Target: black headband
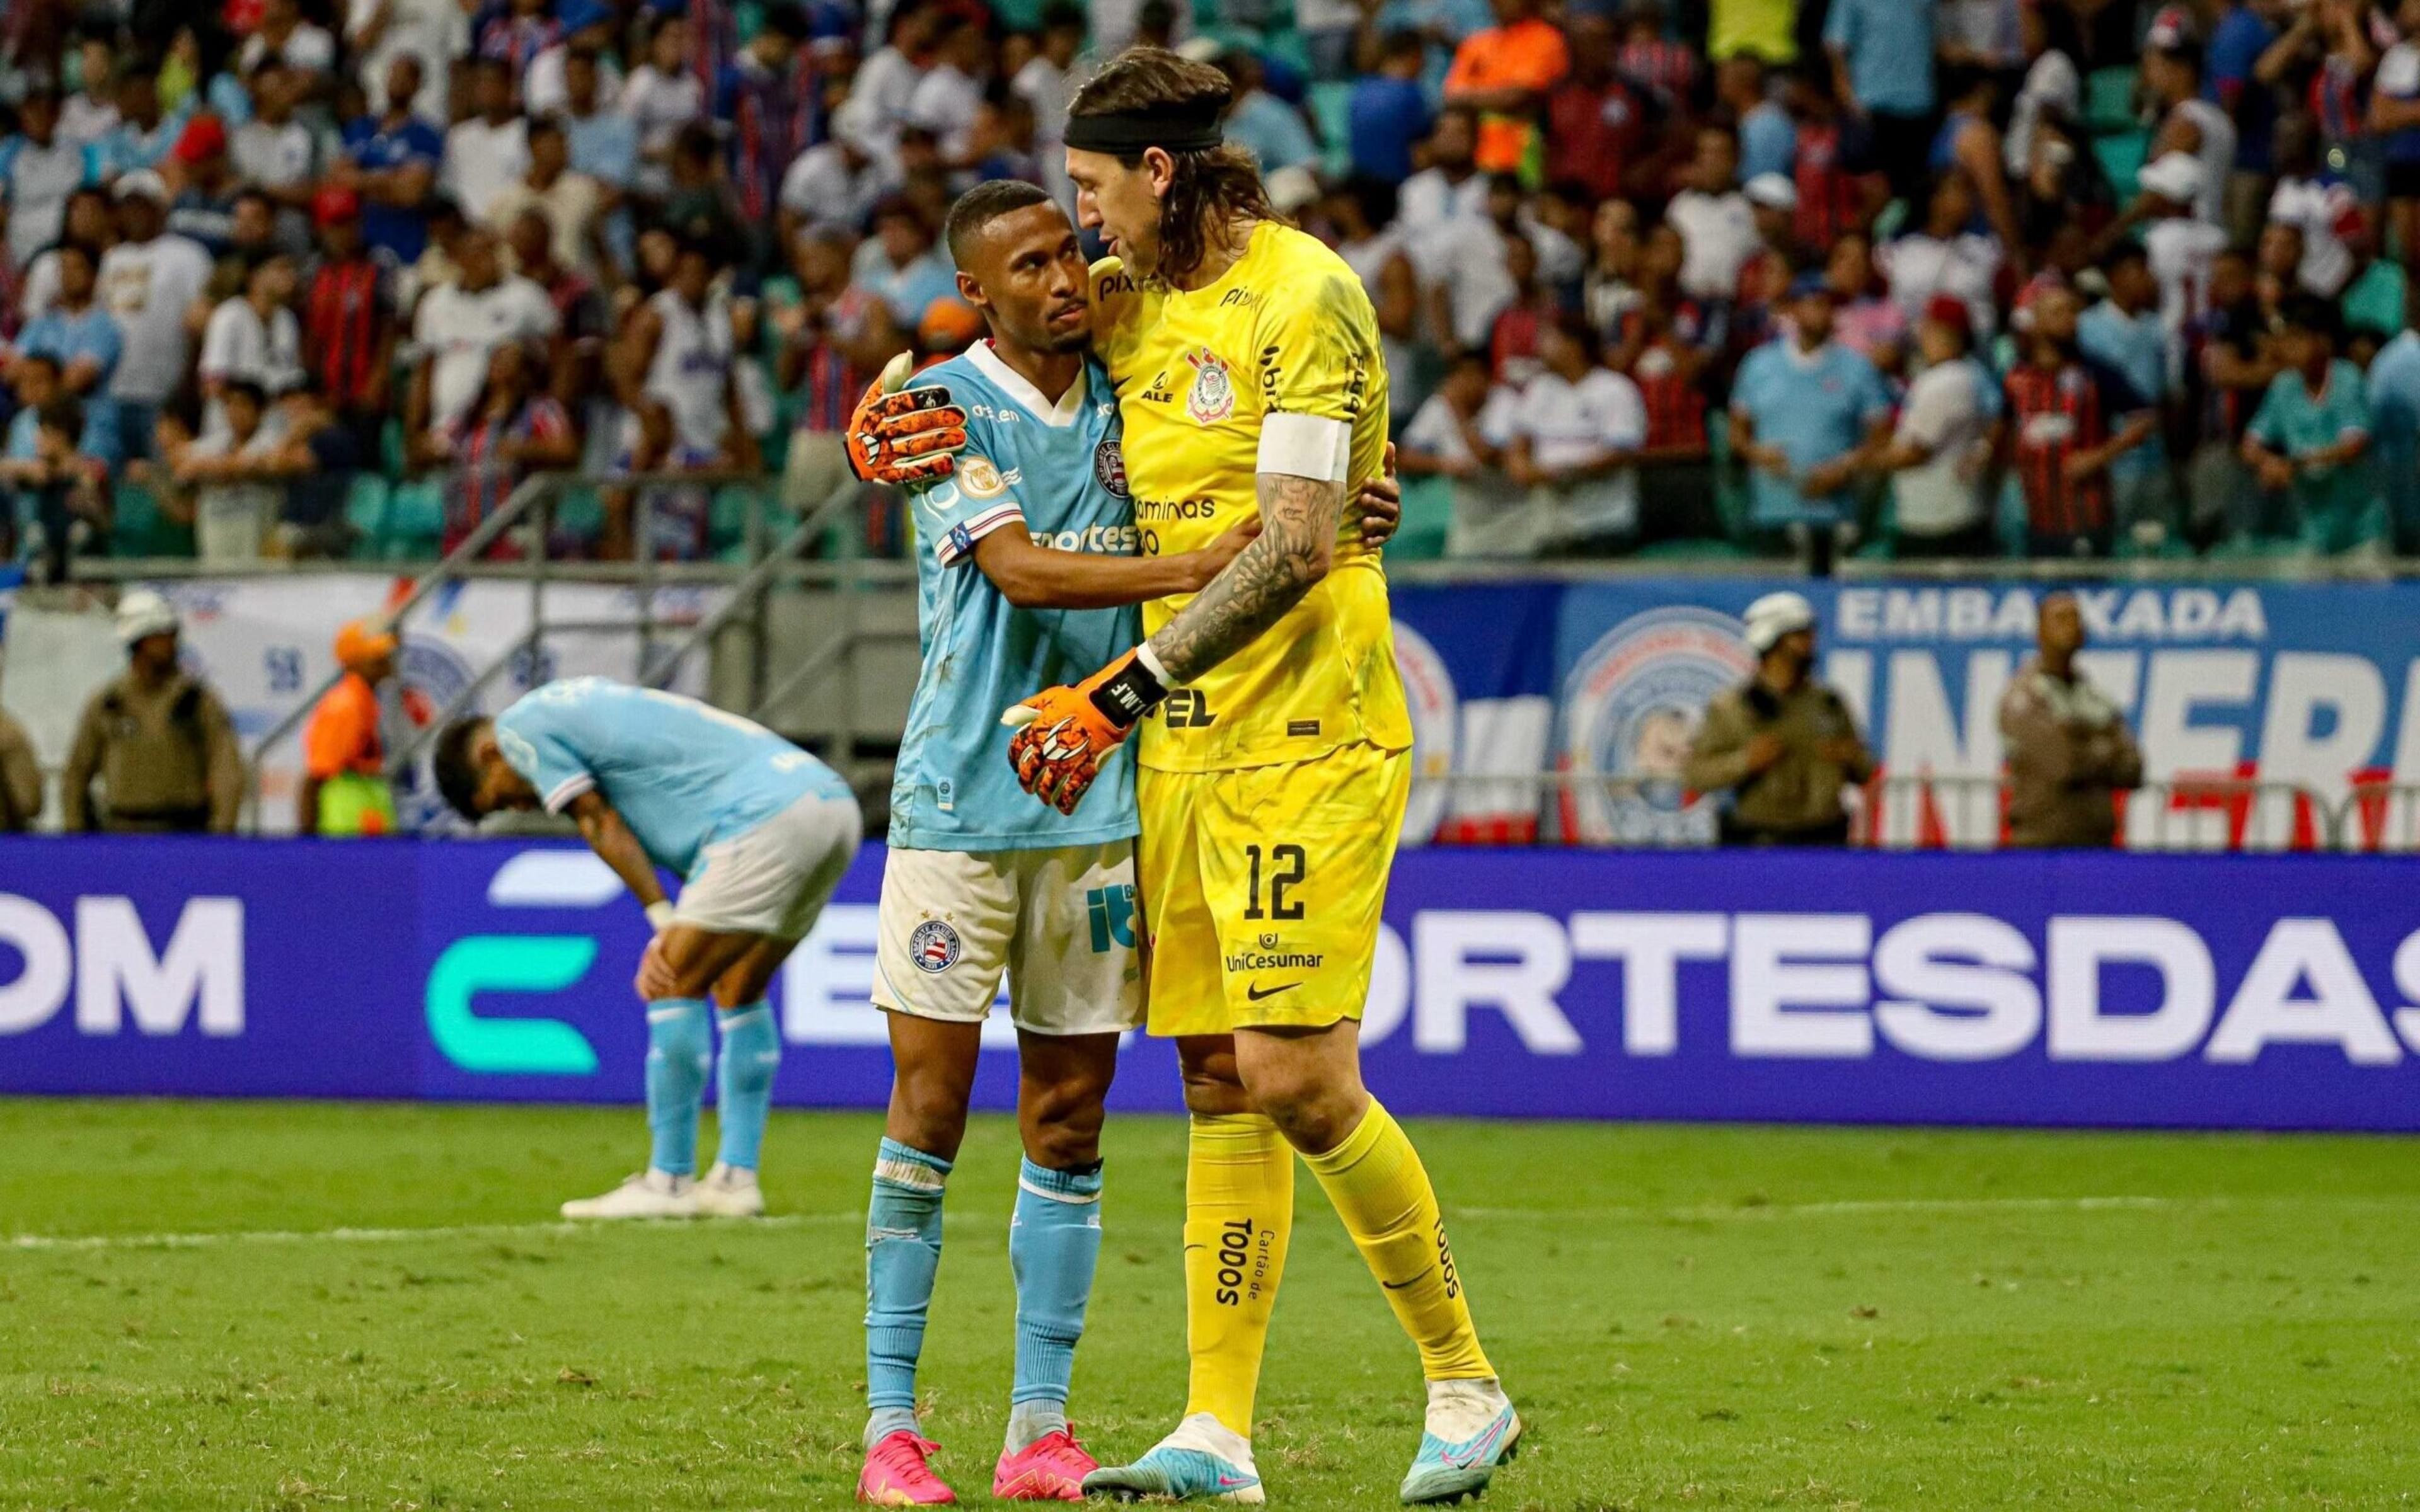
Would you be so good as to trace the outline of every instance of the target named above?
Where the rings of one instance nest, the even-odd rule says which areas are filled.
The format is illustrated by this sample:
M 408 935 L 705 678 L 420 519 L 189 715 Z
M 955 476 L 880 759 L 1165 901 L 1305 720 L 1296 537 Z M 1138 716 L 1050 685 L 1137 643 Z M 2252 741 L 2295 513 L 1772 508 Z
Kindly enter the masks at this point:
M 1154 146 L 1172 154 L 1212 150 L 1224 143 L 1218 121 L 1222 107 L 1208 101 L 1156 106 L 1126 112 L 1070 116 L 1062 136 L 1064 147 L 1130 159 Z

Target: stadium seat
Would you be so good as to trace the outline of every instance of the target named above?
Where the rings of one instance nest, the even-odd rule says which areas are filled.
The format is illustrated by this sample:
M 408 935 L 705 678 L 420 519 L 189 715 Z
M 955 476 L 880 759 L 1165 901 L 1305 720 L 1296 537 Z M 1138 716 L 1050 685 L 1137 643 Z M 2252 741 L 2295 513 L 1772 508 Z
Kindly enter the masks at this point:
M 2122 203 L 2131 200 L 2136 193 L 2138 174 L 2146 160 L 2152 134 L 2144 131 L 2136 130 L 2095 137 L 2092 145 L 2094 153 L 2117 197 Z
M 1885 489 L 1880 504 L 1874 509 L 1870 533 L 1858 544 L 1853 554 L 1855 560 L 1873 562 L 1889 562 L 1896 558 L 1899 536 L 1896 496 L 1891 490 Z
M 1403 516 L 1397 535 L 1385 548 L 1388 556 L 1397 560 L 1413 561 L 1436 560 L 1444 555 L 1453 510 L 1453 487 L 1450 480 L 1440 476 L 1423 476 L 1403 480 Z
M 558 542 L 566 539 L 592 546 L 604 532 L 605 510 L 601 498 L 595 488 L 583 486 L 574 486 L 564 489 L 555 504 L 552 533 Z
M 726 562 L 747 562 L 747 523 L 752 488 L 744 484 L 728 484 L 715 490 L 709 504 L 707 533 L 707 553 L 716 560 Z
M 1223 52 L 1232 50 L 1259 54 L 1264 49 L 1264 39 L 1258 33 L 1219 23 L 1215 20 L 1196 27 L 1196 39 L 1215 44 Z
M 2022 559 L 2028 555 L 2028 520 L 2021 483 L 2011 471 L 2003 480 L 1994 517 L 1995 532 L 2003 552 L 2009 557 Z
M 167 518 L 150 489 L 138 485 L 120 483 L 112 491 L 113 526 L 110 536 L 110 554 L 120 559 L 191 555 L 194 548 L 191 526 L 179 526 Z
M 2137 70 L 2129 65 L 2095 69 L 2086 80 L 2085 125 L 2096 134 L 2119 133 L 2134 130 L 2139 124 L 2136 103 Z
M 2405 281 L 2403 266 L 2386 257 L 2376 258 L 2345 290 L 2340 301 L 2345 323 L 2350 330 L 2390 333 L 2398 332 L 2405 328 Z
M 1330 175 L 1340 177 L 1349 174 L 1351 167 L 1349 119 L 1353 85 L 1343 82 L 1328 81 L 1311 84 L 1309 97 L 1312 118 L 1325 149 L 1325 167 Z
M 1259 44 L 1259 53 L 1266 61 L 1292 69 L 1300 79 L 1308 79 L 1312 71 L 1307 44 L 1299 32 L 1289 27 L 1282 30 L 1273 30 L 1263 35 Z
M 1249 8 L 1228 0 L 1191 0 L 1195 34 L 1233 32 L 1247 39 L 1243 45 L 1254 46 L 1261 33 L 1279 31 L 1293 25 L 1294 10 L 1292 0 L 1260 0 L 1249 8 L 1250 15 L 1238 15 Z M 1231 25 L 1229 16 L 1236 15 L 1238 19 Z
M 350 554 L 358 560 L 375 560 L 382 551 L 382 540 L 392 488 L 386 478 L 376 473 L 365 472 L 357 475 L 350 486 L 345 506 L 345 520 L 354 532 Z
M 388 561 L 417 560 L 436 557 L 443 531 L 444 501 L 442 486 L 427 480 L 408 481 L 392 489 L 380 534 L 381 555 Z
M 1714 482 L 1715 510 L 1726 538 L 1735 543 L 1745 538 L 1750 512 L 1749 489 L 1742 470 L 1734 466 L 1729 442 L 1727 411 L 1714 410 L 1707 415 L 1706 424 Z

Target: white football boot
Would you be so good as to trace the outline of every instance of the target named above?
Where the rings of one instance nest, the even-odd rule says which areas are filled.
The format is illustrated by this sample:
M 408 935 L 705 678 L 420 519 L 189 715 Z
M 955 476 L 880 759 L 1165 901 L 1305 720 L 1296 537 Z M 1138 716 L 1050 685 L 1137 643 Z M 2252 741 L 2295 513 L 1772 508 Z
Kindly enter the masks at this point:
M 693 1218 L 701 1212 L 697 1182 L 690 1177 L 675 1175 L 652 1168 L 626 1179 L 617 1188 L 594 1198 L 569 1200 L 561 1206 L 561 1217 L 573 1220 Z
M 1144 1498 L 1261 1504 L 1267 1499 L 1253 1462 L 1249 1443 L 1203 1412 L 1182 1419 L 1176 1429 L 1130 1465 L 1098 1467 L 1084 1477 L 1081 1489 L 1086 1496 L 1134 1502 Z
M 693 1189 L 697 1214 L 711 1217 L 748 1218 L 762 1217 L 767 1208 L 755 1171 L 733 1167 L 718 1162 Z

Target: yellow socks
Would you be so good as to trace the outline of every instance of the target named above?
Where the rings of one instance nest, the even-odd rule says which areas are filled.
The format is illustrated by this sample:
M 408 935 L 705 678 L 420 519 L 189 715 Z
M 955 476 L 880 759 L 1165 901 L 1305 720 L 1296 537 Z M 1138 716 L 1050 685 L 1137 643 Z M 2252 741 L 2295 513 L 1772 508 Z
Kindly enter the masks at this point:
M 1190 1370 L 1187 1416 L 1207 1412 L 1233 1433 L 1250 1439 L 1255 1392 L 1293 1218 L 1295 1152 L 1268 1118 L 1253 1114 L 1232 1116 L 1194 1115 L 1190 1123 L 1184 1249 Z
M 1269 1119 L 1260 1115 L 1198 1116 L 1191 1118 L 1184 1239 L 1190 1374 L 1187 1416 L 1206 1412 L 1236 1435 L 1250 1439 L 1255 1393 L 1292 1223 L 1295 1152 Z M 1333 1150 L 1306 1158 L 1421 1356 L 1424 1376 L 1431 1381 L 1490 1379 L 1496 1374 L 1481 1348 L 1450 1249 L 1435 1191 L 1409 1138 L 1374 1100 L 1355 1130 Z
M 1374 1101 L 1353 1132 L 1332 1150 L 1305 1157 L 1382 1288 L 1401 1324 L 1420 1350 L 1424 1377 L 1432 1381 L 1493 1377 L 1496 1373 L 1481 1350 L 1446 1238 L 1440 1211 L 1432 1184 L 1411 1142 L 1386 1109 Z

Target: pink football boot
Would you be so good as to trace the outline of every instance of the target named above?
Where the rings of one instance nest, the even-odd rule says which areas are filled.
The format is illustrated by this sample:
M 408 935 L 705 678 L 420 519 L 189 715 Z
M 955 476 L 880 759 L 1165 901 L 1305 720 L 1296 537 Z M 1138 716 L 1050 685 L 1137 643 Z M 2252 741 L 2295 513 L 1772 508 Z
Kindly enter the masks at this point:
M 993 1486 L 994 1498 L 1006 1501 L 1039 1501 L 1081 1502 L 1083 1478 L 1099 1465 L 1067 1430 L 1055 1430 L 1018 1451 L 1003 1453 L 997 1465 Z
M 905 1506 L 955 1504 L 954 1492 L 929 1469 L 927 1458 L 940 1447 L 911 1430 L 902 1429 L 884 1436 L 868 1453 L 858 1483 L 857 1495 L 859 1502 L 877 1505 Z

